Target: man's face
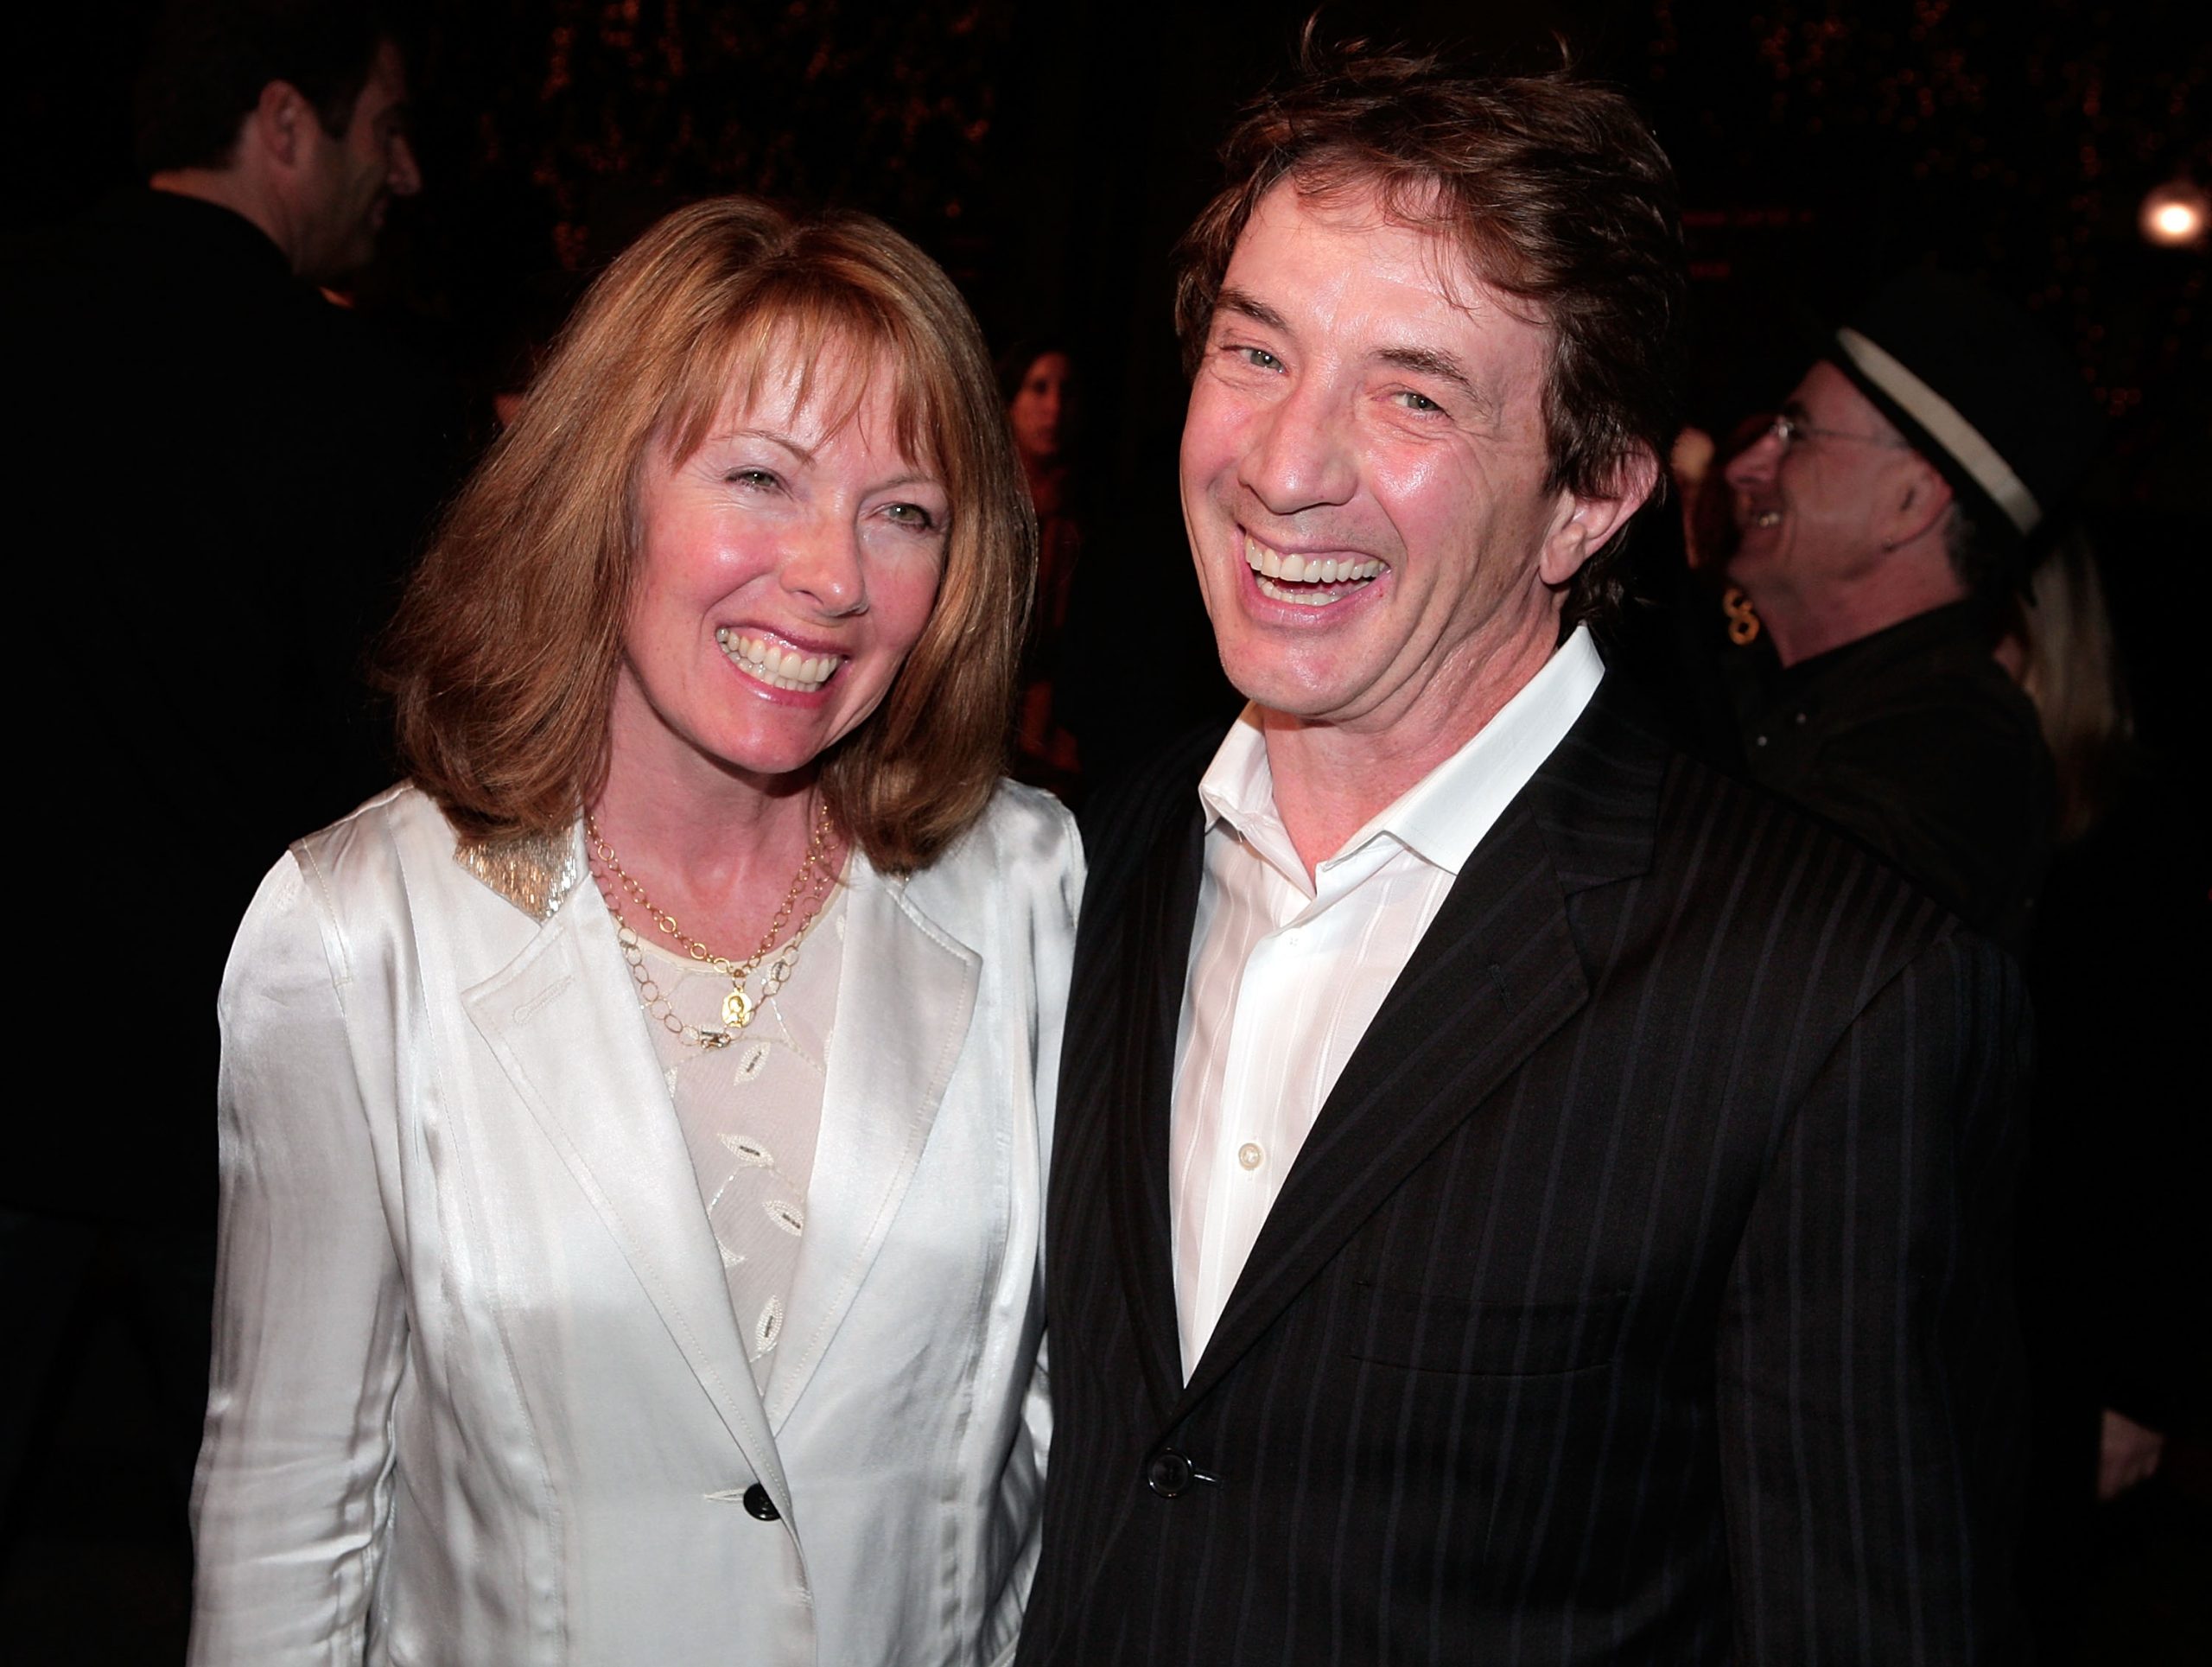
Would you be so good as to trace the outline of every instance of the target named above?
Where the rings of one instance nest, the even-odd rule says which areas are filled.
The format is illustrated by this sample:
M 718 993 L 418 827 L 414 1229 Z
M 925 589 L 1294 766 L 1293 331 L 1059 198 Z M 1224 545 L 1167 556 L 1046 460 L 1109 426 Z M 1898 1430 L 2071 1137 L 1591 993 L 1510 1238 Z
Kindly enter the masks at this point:
M 1913 455 L 1891 424 L 1839 369 L 1823 361 L 1810 369 L 1782 410 L 1798 432 L 1787 446 L 1771 429 L 1730 461 L 1726 470 L 1741 540 L 1727 571 L 1753 597 L 1772 605 L 1788 599 L 1815 602 L 1834 587 L 1853 585 L 1871 572 L 1885 557 L 1875 517 L 1894 494 L 1885 489 L 1894 471 L 1910 466 Z
M 1181 449 L 1181 497 L 1198 576 L 1227 676 L 1248 697 L 1278 713 L 1378 735 L 1452 728 L 1455 713 L 1474 712 L 1469 734 L 1501 703 L 1482 699 L 1486 688 L 1516 689 L 1552 652 L 1560 601 L 1550 586 L 1571 577 L 1584 552 L 1571 527 L 1580 499 L 1546 487 L 1548 456 L 1542 410 L 1548 331 L 1514 312 L 1437 236 L 1387 220 L 1370 197 L 1305 200 L 1286 181 L 1262 198 L 1234 250 L 1191 395 Z
M 407 134 L 407 90 L 404 66 L 395 45 L 383 41 L 343 136 L 333 138 L 313 120 L 307 124 L 308 150 L 296 266 L 301 276 L 320 282 L 333 282 L 362 268 L 372 258 L 391 197 L 415 195 L 422 181 Z

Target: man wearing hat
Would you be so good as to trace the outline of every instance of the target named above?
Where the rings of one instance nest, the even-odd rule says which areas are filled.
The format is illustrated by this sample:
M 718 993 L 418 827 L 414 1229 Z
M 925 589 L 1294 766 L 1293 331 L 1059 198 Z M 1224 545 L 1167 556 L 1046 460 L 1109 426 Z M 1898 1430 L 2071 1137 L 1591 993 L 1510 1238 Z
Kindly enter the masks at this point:
M 2053 838 L 2051 768 L 2032 705 L 1992 658 L 1999 603 L 2020 583 L 2051 514 L 2094 451 L 2100 423 L 2071 363 L 2022 313 L 1956 277 L 1921 272 L 1890 285 L 1853 324 L 1836 331 L 1763 436 L 1727 467 L 1742 540 L 1729 575 L 1752 599 L 1776 647 L 1779 673 L 1736 690 L 1745 764 L 1753 779 L 1852 832 L 1964 919 L 2018 951 Z

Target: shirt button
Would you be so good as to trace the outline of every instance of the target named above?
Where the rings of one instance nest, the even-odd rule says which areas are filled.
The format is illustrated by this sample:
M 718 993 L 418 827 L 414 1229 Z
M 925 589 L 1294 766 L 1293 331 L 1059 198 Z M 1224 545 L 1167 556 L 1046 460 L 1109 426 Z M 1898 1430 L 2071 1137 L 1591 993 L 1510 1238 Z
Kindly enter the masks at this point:
M 779 1519 L 779 1512 L 763 1486 L 757 1481 L 747 1488 L 741 1502 L 749 1514 L 764 1522 L 773 1522 Z
M 1236 1156 L 1240 1164 L 1247 1171 L 1257 1168 L 1264 1160 L 1263 1149 L 1257 1143 L 1247 1142 L 1239 1148 Z

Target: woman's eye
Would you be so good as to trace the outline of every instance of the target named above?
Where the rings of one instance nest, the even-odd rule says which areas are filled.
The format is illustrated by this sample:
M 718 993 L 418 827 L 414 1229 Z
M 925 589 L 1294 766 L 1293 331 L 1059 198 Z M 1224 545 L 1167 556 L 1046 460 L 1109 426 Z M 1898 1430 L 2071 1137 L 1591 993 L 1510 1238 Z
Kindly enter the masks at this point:
M 901 502 L 887 506 L 884 513 L 893 523 L 918 531 L 934 531 L 938 524 L 936 519 L 927 508 L 916 504 Z
M 730 484 L 741 486 L 751 490 L 760 491 L 772 490 L 780 485 L 779 480 L 772 471 L 758 468 L 738 468 L 730 471 L 726 478 Z

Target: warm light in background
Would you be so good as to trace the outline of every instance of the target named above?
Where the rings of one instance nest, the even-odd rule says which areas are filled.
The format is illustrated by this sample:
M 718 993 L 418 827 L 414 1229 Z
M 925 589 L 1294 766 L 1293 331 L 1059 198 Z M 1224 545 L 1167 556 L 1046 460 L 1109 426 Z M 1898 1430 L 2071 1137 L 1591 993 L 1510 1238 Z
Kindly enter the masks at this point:
M 2145 199 L 2139 219 L 2143 236 L 2150 242 L 2166 246 L 2183 246 L 2202 241 L 2205 235 L 2209 207 L 2205 194 L 2190 183 L 2176 181 L 2154 188 Z

